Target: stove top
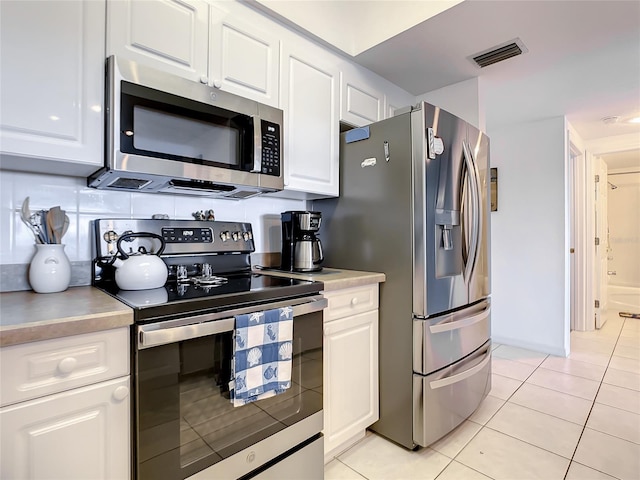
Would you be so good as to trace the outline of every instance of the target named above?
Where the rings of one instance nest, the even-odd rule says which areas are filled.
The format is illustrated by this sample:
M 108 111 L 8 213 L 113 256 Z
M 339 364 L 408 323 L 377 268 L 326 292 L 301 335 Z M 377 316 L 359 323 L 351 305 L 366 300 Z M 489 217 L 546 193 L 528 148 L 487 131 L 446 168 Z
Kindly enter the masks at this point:
M 214 284 L 204 284 L 170 281 L 163 287 L 150 290 L 120 290 L 113 281 L 98 282 L 96 286 L 134 309 L 135 323 L 142 323 L 157 321 L 161 318 L 172 318 L 188 314 L 193 315 L 258 304 L 274 300 L 283 300 L 318 294 L 323 288 L 323 283 L 252 273 L 238 273 L 225 276 L 226 281 Z
M 255 273 L 251 272 L 250 253 L 255 250 L 251 224 L 238 222 L 138 219 L 100 219 L 94 221 L 95 252 L 93 284 L 133 308 L 135 323 L 142 323 L 213 312 L 318 294 L 323 288 L 323 283 Z M 164 287 L 151 290 L 120 290 L 115 281 L 115 270 L 112 264 L 113 257 L 120 255 L 116 248 L 119 237 L 136 232 L 149 232 L 161 237 L 164 247 L 161 257 L 167 266 L 169 278 Z M 158 244 L 148 243 L 149 239 L 127 238 L 121 244 L 126 251 L 135 252 L 143 245 L 149 252 L 158 251 Z

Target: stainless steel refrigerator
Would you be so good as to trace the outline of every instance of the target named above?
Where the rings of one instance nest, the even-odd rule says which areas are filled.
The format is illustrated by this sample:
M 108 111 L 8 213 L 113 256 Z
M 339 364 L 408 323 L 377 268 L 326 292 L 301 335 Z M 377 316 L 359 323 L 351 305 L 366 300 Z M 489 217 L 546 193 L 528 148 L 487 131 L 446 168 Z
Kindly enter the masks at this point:
M 489 138 L 476 128 L 440 108 L 422 102 L 408 112 L 367 126 L 342 133 L 340 145 L 340 198 L 314 201 L 314 209 L 322 212 L 325 265 L 338 268 L 384 272 L 387 280 L 380 287 L 379 361 L 380 383 L 380 419 L 370 429 L 409 449 L 429 445 L 448 433 L 472 414 L 491 389 L 489 218 Z

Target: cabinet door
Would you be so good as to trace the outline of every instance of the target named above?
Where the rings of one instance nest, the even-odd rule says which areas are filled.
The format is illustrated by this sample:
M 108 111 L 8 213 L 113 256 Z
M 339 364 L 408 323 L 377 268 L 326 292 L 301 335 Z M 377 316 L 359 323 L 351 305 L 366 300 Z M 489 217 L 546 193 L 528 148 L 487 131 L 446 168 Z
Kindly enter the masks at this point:
M 385 88 L 385 114 L 384 118 L 390 118 L 394 116 L 396 111 L 400 109 L 404 110 L 416 103 L 416 100 L 414 96 L 394 85 L 388 84 Z
M 273 106 L 278 107 L 278 90 L 280 43 L 277 34 L 258 27 L 257 18 L 251 18 L 250 23 L 238 19 L 236 15 L 231 15 L 215 6 L 211 6 L 210 37 L 210 84 L 223 90 Z M 245 14 L 250 15 L 254 13 L 246 10 Z
M 339 192 L 339 163 L 338 152 L 339 130 L 338 118 L 339 98 L 338 92 L 339 72 L 335 58 L 317 46 L 303 40 L 284 42 L 282 50 L 282 70 L 280 86 L 281 107 L 284 111 L 285 131 L 285 189 L 316 194 L 320 196 L 337 196 Z
M 0 42 L 2 49 L 0 60 L 0 123 L 0 140 L 3 168 L 85 175 L 94 172 L 103 162 L 102 139 L 103 135 L 102 106 L 104 91 L 104 49 L 105 1 L 24 1 L 2 0 L 0 4 Z M 51 158 L 65 162 L 53 167 Z
M 2 459 L 0 477 L 14 479 L 126 479 L 130 477 L 130 423 L 129 376 L 85 387 L 0 409 L 0 420 L 2 425 L 0 450 Z
M 157 0 L 153 1 L 135 0 L 117 0 L 108 2 L 108 32 L 107 51 L 108 55 L 115 54 L 191 80 L 207 83 L 208 39 L 208 4 L 203 0 Z
M 354 66 L 348 65 L 341 71 L 341 105 L 340 116 L 341 120 L 357 127 L 363 126 L 384 119 L 384 94 L 380 89 L 376 87 L 375 82 L 367 78 L 367 73 L 362 69 L 358 69 Z
M 325 452 L 329 453 L 360 433 L 364 434 L 365 429 L 379 419 L 378 392 L 378 309 L 325 323 L 324 328 L 324 421 Z

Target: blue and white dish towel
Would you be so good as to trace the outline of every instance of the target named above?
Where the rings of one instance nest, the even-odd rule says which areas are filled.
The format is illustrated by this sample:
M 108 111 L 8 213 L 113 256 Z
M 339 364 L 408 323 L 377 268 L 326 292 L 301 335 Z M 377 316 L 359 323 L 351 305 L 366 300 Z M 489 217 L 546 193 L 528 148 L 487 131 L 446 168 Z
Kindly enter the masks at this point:
M 282 308 L 235 316 L 234 352 L 232 363 L 232 379 L 229 384 L 232 402 L 234 406 L 239 406 L 276 395 L 283 392 L 291 386 L 293 323 L 293 311 L 291 307 Z

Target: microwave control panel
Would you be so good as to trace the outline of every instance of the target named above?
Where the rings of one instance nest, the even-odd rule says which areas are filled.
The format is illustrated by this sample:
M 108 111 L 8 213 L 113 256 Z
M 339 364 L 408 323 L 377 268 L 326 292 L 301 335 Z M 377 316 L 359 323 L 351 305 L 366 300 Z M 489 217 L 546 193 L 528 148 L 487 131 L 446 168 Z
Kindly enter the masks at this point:
M 280 159 L 281 157 L 280 153 L 281 149 L 280 138 L 280 125 L 265 120 L 261 120 L 262 138 L 262 149 L 261 172 L 263 174 L 276 176 L 280 176 L 281 163 Z

